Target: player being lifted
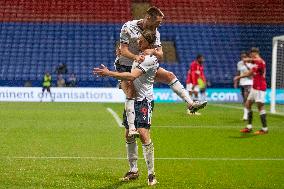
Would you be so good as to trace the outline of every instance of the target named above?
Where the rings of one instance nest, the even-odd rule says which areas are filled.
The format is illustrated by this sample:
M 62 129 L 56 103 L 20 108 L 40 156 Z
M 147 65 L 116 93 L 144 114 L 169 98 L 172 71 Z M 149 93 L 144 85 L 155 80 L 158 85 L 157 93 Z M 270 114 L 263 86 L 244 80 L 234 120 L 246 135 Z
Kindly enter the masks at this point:
M 137 40 L 143 30 L 147 29 L 150 30 L 156 34 L 156 40 L 153 49 L 147 49 L 143 52 L 156 56 L 160 61 L 163 57 L 163 53 L 161 44 L 160 39 L 160 34 L 157 29 L 160 25 L 163 19 L 164 15 L 161 10 L 156 7 L 151 7 L 146 11 L 146 15 L 144 19 L 138 20 L 129 21 L 125 23 L 122 27 L 120 35 L 120 56 L 116 60 L 115 64 L 117 72 L 130 72 L 132 65 L 133 61 L 139 62 L 143 62 L 144 58 L 144 55 L 139 55 L 139 49 L 137 44 Z M 191 112 L 195 112 L 207 105 L 207 101 L 201 103 L 198 101 L 193 102 L 193 101 L 187 92 L 174 74 L 160 67 L 159 67 L 156 74 L 155 82 L 160 82 L 169 85 L 172 90 L 181 98 L 187 103 L 188 108 Z M 131 81 L 121 81 L 121 87 L 126 95 L 125 110 L 124 118 L 126 115 L 128 124 L 130 128 L 129 135 L 136 134 L 134 124 L 135 114 L 134 109 L 134 105 L 135 91 L 133 85 Z
M 241 91 L 242 96 L 243 98 L 244 112 L 243 116 L 243 120 L 247 121 L 248 117 L 248 111 L 245 104 L 249 93 L 251 89 L 253 82 L 253 81 L 250 75 L 249 77 L 245 77 L 240 79 L 239 82 L 234 82 L 234 87 L 237 88 L 238 84 L 239 84 Z M 245 73 L 250 71 L 252 68 L 253 64 L 252 64 L 248 62 L 244 61 L 247 57 L 248 59 L 248 55 L 246 52 L 242 52 L 241 55 L 241 62 L 240 60 L 237 64 L 237 76 L 239 76 Z
M 150 137 L 151 116 L 153 109 L 154 105 L 153 86 L 155 76 L 159 67 L 158 60 L 155 55 L 146 55 L 149 53 L 149 49 L 153 48 L 156 38 L 155 33 L 149 30 L 144 30 L 138 40 L 138 45 L 140 50 L 145 53 L 143 60 L 140 64 L 135 60 L 132 66 L 131 72 L 117 72 L 109 71 L 103 64 L 101 68 L 95 68 L 93 73 L 102 76 L 110 76 L 119 79 L 123 81 L 132 81 L 136 92 L 136 97 L 134 102 L 135 112 L 135 126 L 139 133 L 142 144 L 143 151 L 144 157 L 148 170 L 148 185 L 152 186 L 156 184 L 157 180 L 155 179 L 154 166 L 154 147 Z M 125 123 L 126 132 L 125 136 L 126 138 L 127 154 L 129 162 L 130 168 L 129 172 L 126 173 L 122 180 L 127 181 L 137 179 L 139 175 L 138 172 L 137 162 L 138 156 L 138 147 L 134 135 L 129 136 L 129 126 Z
M 253 113 L 251 108 L 254 102 L 256 102 L 259 112 L 262 125 L 262 129 L 255 132 L 255 134 L 267 134 L 268 132 L 267 124 L 266 119 L 266 114 L 264 106 L 265 99 L 266 83 L 265 74 L 266 76 L 266 65 L 264 61 L 260 56 L 259 49 L 257 48 L 252 48 L 250 52 L 250 58 L 245 58 L 244 61 L 252 62 L 253 66 L 251 70 L 239 76 L 236 76 L 234 79 L 235 82 L 242 78 L 248 77 L 251 76 L 253 77 L 253 86 L 248 96 L 246 103 L 246 107 L 248 110 L 248 123 L 247 127 L 241 130 L 240 132 L 244 133 L 248 133 L 252 132 L 252 125 Z

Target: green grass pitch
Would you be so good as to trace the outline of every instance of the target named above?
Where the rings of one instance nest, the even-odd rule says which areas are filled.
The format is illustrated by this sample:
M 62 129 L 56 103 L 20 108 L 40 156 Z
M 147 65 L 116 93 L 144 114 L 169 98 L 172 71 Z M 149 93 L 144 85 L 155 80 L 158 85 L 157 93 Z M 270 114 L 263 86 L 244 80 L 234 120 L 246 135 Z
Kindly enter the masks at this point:
M 107 111 L 107 107 L 112 108 L 117 114 L 121 115 L 123 104 L 81 103 L 0 103 L 0 188 L 99 188 L 103 189 L 120 188 L 129 188 L 134 189 L 147 188 L 147 172 L 142 153 L 140 141 L 139 144 L 139 166 L 140 176 L 138 180 L 127 183 L 120 182 L 119 179 L 128 169 L 125 150 L 124 129 L 118 126 L 111 114 Z M 267 118 L 269 127 L 269 135 L 255 136 L 253 134 L 241 135 L 238 131 L 246 124 L 240 120 L 243 110 L 211 104 L 201 111 L 202 116 L 188 116 L 185 112 L 184 104 L 156 104 L 154 112 L 151 133 L 155 148 L 155 162 L 156 174 L 159 184 L 153 188 L 233 188 L 284 188 L 284 117 L 268 114 Z M 259 114 L 254 112 L 254 129 L 260 129 Z

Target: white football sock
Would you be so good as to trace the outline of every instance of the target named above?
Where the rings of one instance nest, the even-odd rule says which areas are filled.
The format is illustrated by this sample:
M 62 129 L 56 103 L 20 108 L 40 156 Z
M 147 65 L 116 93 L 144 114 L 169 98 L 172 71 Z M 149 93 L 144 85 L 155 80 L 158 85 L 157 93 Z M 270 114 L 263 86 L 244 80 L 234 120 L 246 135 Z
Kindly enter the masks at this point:
M 193 101 L 190 96 L 188 92 L 179 81 L 179 80 L 175 78 L 176 79 L 174 79 L 168 84 L 173 91 L 181 98 L 187 103 L 190 105 L 192 105 Z
M 263 132 L 264 131 L 268 131 L 268 128 L 266 127 L 262 127 Z
M 138 146 L 134 137 L 133 136 L 133 140 L 130 142 L 126 142 L 127 153 L 127 157 L 129 162 L 130 170 L 132 172 L 137 172 L 138 170 L 137 162 L 138 158 Z
M 134 123 L 135 117 L 134 102 L 135 100 L 131 98 L 127 98 L 125 102 L 125 107 L 127 119 L 128 125 L 130 130 L 135 130 L 135 126 Z
M 246 108 L 244 108 L 244 112 L 243 119 L 247 120 L 248 118 L 248 109 Z
M 248 124 L 247 127 L 248 129 L 252 129 L 252 125 L 250 124 Z
M 152 174 L 156 174 L 154 172 L 154 147 L 152 142 L 148 143 L 150 144 L 144 144 L 142 145 L 144 158 L 147 166 L 148 171 L 148 175 Z

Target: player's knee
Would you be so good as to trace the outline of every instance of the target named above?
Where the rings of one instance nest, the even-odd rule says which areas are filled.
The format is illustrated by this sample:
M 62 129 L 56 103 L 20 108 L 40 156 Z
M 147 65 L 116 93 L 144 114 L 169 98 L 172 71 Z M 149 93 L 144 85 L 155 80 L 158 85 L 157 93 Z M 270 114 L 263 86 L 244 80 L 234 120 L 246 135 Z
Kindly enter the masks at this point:
M 134 135 L 130 136 L 128 134 L 128 130 L 125 135 L 126 142 L 129 143 L 133 143 L 137 140 L 135 140 L 135 136 Z
M 175 79 L 176 79 L 176 77 L 174 73 L 169 71 L 167 73 L 167 78 L 169 82 L 170 82 Z

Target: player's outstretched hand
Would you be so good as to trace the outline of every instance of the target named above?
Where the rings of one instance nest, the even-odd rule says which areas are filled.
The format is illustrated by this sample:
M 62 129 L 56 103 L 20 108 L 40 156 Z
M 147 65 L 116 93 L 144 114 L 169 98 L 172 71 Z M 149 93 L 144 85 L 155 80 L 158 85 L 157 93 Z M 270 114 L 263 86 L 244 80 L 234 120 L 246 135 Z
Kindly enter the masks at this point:
M 105 67 L 102 63 L 101 66 L 93 69 L 93 73 L 94 75 L 98 75 L 102 77 L 107 76 L 109 71 L 109 70 L 106 66 Z

